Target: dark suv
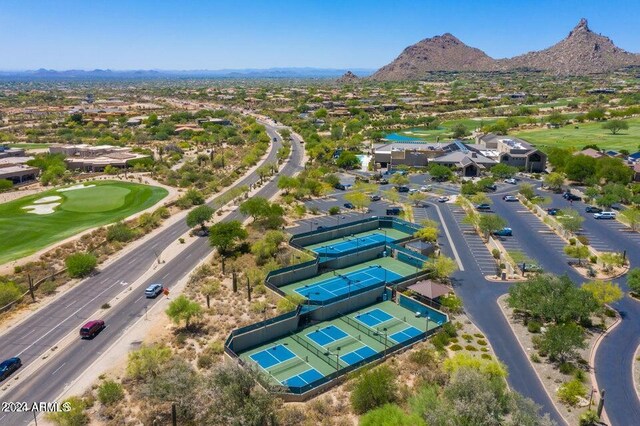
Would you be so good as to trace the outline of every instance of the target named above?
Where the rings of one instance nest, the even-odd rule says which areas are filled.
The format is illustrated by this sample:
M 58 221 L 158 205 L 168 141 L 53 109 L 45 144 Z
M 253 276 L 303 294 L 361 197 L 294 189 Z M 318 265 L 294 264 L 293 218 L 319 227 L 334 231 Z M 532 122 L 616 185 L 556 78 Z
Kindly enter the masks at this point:
M 586 206 L 585 208 L 585 212 L 590 213 L 601 213 L 603 210 L 600 208 L 593 206 Z
M 389 216 L 395 216 L 400 215 L 403 211 L 401 208 L 397 207 L 391 207 L 393 208 L 389 208 L 386 210 L 386 214 Z
M 14 357 L 6 360 L 0 363 L 0 381 L 5 379 L 15 371 L 22 366 L 21 359 L 18 357 Z

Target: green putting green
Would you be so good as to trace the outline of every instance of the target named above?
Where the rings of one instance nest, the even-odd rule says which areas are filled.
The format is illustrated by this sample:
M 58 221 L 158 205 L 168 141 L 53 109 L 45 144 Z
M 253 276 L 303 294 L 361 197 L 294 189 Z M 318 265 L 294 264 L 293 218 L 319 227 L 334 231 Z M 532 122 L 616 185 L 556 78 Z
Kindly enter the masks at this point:
M 86 182 L 82 187 L 76 185 L 60 190 L 56 189 L 25 197 L 0 205 L 0 264 L 29 255 L 56 242 L 72 236 L 87 229 L 116 222 L 154 205 L 169 193 L 163 188 L 139 184 L 115 181 Z

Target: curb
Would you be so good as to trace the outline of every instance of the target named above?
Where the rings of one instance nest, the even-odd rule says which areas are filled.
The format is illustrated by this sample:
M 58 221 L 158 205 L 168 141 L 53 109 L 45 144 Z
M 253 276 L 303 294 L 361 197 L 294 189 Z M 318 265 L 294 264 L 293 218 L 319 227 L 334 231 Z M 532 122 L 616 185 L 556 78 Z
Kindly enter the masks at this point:
M 632 373 L 635 391 L 638 398 L 640 401 L 640 390 L 638 385 L 636 384 L 640 383 L 640 377 L 638 377 L 635 373 L 635 368 L 634 363 L 636 362 L 640 362 L 640 361 L 636 361 L 640 356 L 640 345 L 639 345 L 634 354 L 634 356 L 632 360 Z
M 506 313 L 500 303 L 499 304 L 500 300 L 507 295 L 503 295 L 497 298 L 496 302 L 504 318 L 507 323 L 520 347 L 533 371 L 535 375 L 549 399 L 561 418 L 563 419 L 566 425 L 570 425 L 570 422 L 567 420 L 559 409 L 556 403 L 547 389 L 544 384 L 528 355 L 526 350 L 519 338 L 518 339 L 514 329 Z
M 589 357 L 590 377 L 593 384 L 595 388 L 599 391 L 600 387 L 599 387 L 595 373 L 595 357 L 600 344 L 607 335 L 619 325 L 622 321 L 620 314 L 617 310 L 613 309 L 616 314 L 616 321 L 597 337 L 595 342 L 591 349 Z M 606 408 L 603 408 L 602 419 L 606 421 L 607 424 L 611 424 L 607 415 Z M 638 394 L 637 388 L 634 386 L 637 394 Z M 633 367 L 632 370 L 633 373 Z M 639 397 L 640 400 L 640 394 Z

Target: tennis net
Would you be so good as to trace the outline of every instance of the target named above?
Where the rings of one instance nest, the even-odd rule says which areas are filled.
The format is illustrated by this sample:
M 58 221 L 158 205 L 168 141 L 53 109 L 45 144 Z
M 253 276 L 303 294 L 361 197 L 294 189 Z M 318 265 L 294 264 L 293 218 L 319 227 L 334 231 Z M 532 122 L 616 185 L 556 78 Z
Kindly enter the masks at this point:
M 315 355 L 319 358 L 324 361 L 328 364 L 334 369 L 336 364 L 330 361 L 329 356 L 309 342 L 296 334 L 292 333 L 291 336 L 293 340 Z
M 282 362 L 268 371 L 273 376 L 281 374 L 290 371 L 299 367 L 305 364 L 303 360 L 297 357 L 296 358 Z
M 340 319 L 351 326 L 373 338 L 384 345 L 386 340 L 378 333 L 366 326 L 353 319 L 348 316 L 341 316 Z

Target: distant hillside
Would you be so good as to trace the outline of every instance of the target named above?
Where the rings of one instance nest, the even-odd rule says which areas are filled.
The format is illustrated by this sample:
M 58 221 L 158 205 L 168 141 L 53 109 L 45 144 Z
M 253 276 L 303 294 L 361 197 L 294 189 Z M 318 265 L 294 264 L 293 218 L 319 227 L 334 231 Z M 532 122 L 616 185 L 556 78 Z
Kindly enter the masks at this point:
M 590 31 L 586 20 L 582 19 L 566 38 L 554 45 L 541 51 L 535 51 L 509 59 L 501 61 L 500 66 L 505 69 L 518 69 L 527 68 L 547 71 L 558 74 L 571 75 L 581 75 L 607 72 L 633 65 L 640 65 L 640 55 L 631 53 L 619 48 L 608 38 Z
M 253 69 L 192 70 L 103 70 L 99 69 L 93 70 L 52 70 L 44 69 L 20 71 L 0 71 L 0 79 L 18 79 L 22 80 L 43 79 L 75 79 L 79 80 L 86 79 L 139 79 L 162 78 L 202 78 L 255 79 L 288 78 L 292 79 L 317 78 L 338 78 L 351 71 L 344 69 L 306 68 L 283 68 Z M 373 70 L 367 69 L 353 69 L 360 75 L 367 76 L 371 74 Z
M 583 75 L 607 72 L 630 66 L 640 66 L 640 55 L 627 52 L 617 47 L 609 38 L 590 31 L 586 20 L 582 19 L 564 40 L 544 50 L 531 52 L 509 59 L 495 60 L 480 50 L 468 46 L 449 33 L 424 40 L 406 48 L 395 60 L 379 69 L 369 78 L 380 81 L 410 80 L 423 78 L 429 71 L 509 71 L 525 69 L 541 71 L 564 75 Z
M 339 83 L 345 84 L 346 83 L 354 83 L 359 81 L 360 80 L 357 75 L 356 75 L 350 71 L 348 71 L 340 77 L 337 81 Z
M 446 34 L 425 39 L 408 47 L 393 61 L 380 69 L 369 78 L 374 80 L 385 81 L 402 80 L 419 78 L 428 72 L 435 71 L 488 71 L 497 69 L 496 61 L 479 49 L 468 46 L 452 35 L 446 32 Z

